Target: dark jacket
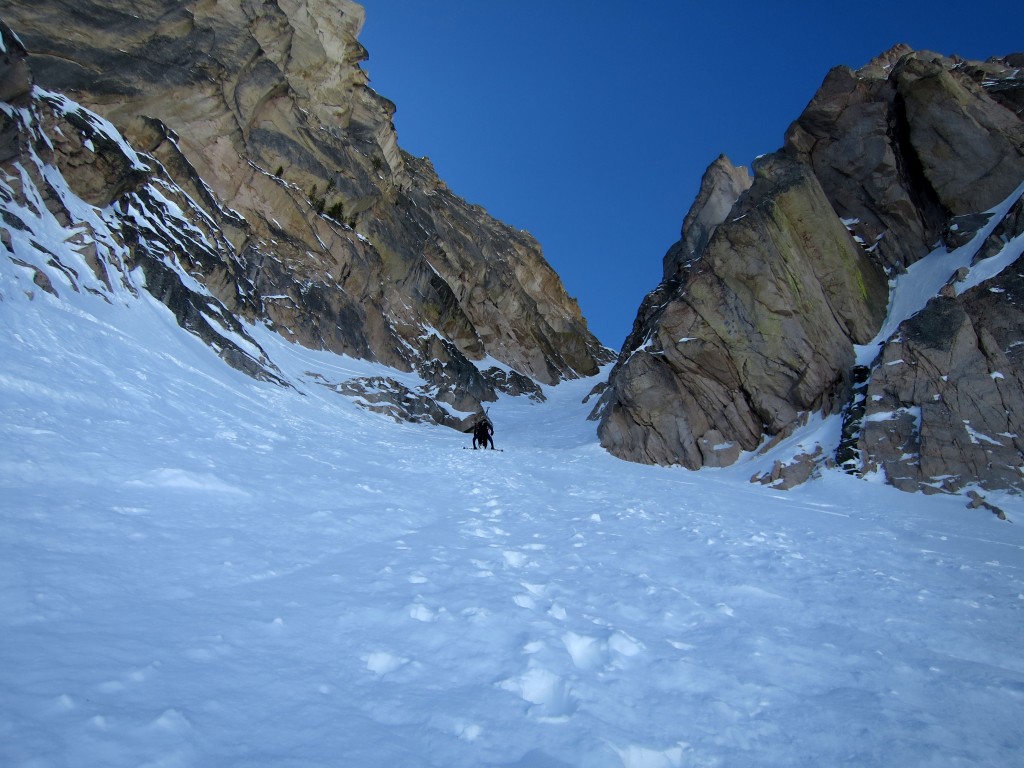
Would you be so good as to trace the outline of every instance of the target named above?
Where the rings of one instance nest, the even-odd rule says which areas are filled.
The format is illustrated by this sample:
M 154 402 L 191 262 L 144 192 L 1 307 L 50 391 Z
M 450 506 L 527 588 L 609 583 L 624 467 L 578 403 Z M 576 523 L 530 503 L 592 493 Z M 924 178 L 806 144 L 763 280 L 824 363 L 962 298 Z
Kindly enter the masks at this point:
M 493 446 L 492 434 L 493 436 L 493 426 L 488 419 L 483 419 L 475 424 L 473 429 L 474 445 L 478 443 L 484 446 L 490 444 Z

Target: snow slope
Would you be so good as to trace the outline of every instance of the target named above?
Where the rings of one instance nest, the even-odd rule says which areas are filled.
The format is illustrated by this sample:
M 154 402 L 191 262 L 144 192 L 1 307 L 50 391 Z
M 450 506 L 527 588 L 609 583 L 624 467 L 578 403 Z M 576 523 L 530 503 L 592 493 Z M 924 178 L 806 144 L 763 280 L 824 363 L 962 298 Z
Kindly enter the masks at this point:
M 373 372 L 369 364 L 294 348 L 268 333 L 251 330 L 297 389 L 256 382 L 226 366 L 152 299 L 113 302 L 59 288 L 60 298 L 32 289 L 29 273 L 5 262 L 0 274 L 0 765 L 25 767 L 534 766 L 1009 766 L 1022 761 L 1024 698 L 1024 531 L 965 505 L 963 498 L 913 496 L 835 472 L 789 493 L 749 484 L 750 467 L 697 473 L 623 463 L 601 451 L 582 401 L 592 381 L 547 388 L 547 404 L 506 399 L 492 409 L 499 452 L 467 450 L 469 437 L 441 428 L 397 424 L 361 410 L 305 373 L 314 371 L 331 380 Z M 1019 523 L 1024 517 L 1019 499 L 994 499 Z
M 547 404 L 509 398 L 492 408 L 499 451 L 470 451 L 468 437 L 445 429 L 390 423 L 323 386 L 357 375 L 402 375 L 361 362 L 297 348 L 259 327 L 247 329 L 294 388 L 255 381 L 230 368 L 146 293 L 120 257 L 116 218 L 76 200 L 58 173 L 31 158 L 76 220 L 66 227 L 48 212 L 28 173 L 0 180 L 10 257 L 0 265 L 0 767 L 158 767 L 476 766 L 660 768 L 678 766 L 1006 766 L 1021 763 L 1024 663 L 1020 640 L 1024 602 L 1024 532 L 986 512 L 966 510 L 963 498 L 910 495 L 834 472 L 788 493 L 750 484 L 748 477 L 805 442 L 833 440 L 837 421 L 814 422 L 766 457 L 748 457 L 731 470 L 692 472 L 622 463 L 600 449 L 582 400 L 593 382 L 579 381 L 547 390 Z M 95 282 L 80 249 L 82 231 L 92 232 L 117 279 Z M 1024 520 L 1020 499 L 989 495 L 1014 521 Z M 46 272 L 56 296 L 32 280 Z M 17 207 L 15 186 L 29 202 Z

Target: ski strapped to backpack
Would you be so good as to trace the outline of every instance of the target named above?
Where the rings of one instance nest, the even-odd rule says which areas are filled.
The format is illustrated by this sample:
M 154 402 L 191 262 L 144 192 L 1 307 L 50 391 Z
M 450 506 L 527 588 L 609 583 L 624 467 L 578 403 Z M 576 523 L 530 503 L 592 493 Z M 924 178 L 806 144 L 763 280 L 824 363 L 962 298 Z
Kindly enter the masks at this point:
M 491 450 L 497 450 L 494 445 L 493 436 L 494 429 L 493 424 L 489 418 L 489 407 L 481 417 L 477 417 L 472 429 L 473 437 L 473 449 L 480 447 L 486 448 L 489 446 Z

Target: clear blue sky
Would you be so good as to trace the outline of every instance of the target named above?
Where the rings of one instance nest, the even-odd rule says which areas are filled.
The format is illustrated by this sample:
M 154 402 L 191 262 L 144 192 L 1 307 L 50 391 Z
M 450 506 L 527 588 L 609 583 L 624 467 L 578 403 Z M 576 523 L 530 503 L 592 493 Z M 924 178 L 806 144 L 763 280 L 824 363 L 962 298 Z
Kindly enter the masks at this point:
M 858 68 L 896 43 L 979 60 L 1024 49 L 1024 6 L 1017 0 L 972 5 L 961 2 L 769 2 L 520 0 L 363 0 L 367 18 L 361 39 L 371 56 L 364 66 L 376 91 L 395 102 L 399 145 L 416 156 L 428 156 L 452 191 L 508 223 L 533 234 L 588 320 L 593 333 L 617 351 L 629 331 L 642 298 L 659 283 L 663 254 L 676 240 L 705 168 L 721 153 L 740 166 L 781 147 L 787 126 L 798 117 L 832 66 L 843 64 Z

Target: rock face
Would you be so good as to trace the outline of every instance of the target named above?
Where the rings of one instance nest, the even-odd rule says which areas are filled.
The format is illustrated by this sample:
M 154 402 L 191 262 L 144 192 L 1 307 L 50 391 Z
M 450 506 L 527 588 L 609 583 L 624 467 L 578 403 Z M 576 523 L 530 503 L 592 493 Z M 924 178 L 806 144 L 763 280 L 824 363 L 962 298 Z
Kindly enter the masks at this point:
M 906 491 L 959 491 L 973 485 L 989 490 L 1002 489 L 1024 492 L 1024 431 L 1024 349 L 1021 342 L 1024 325 L 1024 259 L 1018 258 L 995 276 L 965 291 L 952 282 L 920 312 L 903 323 L 884 344 L 867 383 L 863 416 L 858 426 L 857 452 L 850 462 L 855 471 L 883 470 L 890 483 Z M 999 244 L 1024 235 L 1024 200 L 1020 200 L 979 252 L 981 269 Z
M 888 340 L 869 367 L 856 366 L 857 345 L 873 344 L 886 316 L 890 280 L 929 253 L 941 239 L 952 249 L 972 242 L 980 228 L 993 225 L 987 210 L 1017 193 L 1024 179 L 1024 125 L 1021 121 L 1022 74 L 1013 57 L 979 64 L 897 47 L 858 71 L 837 67 L 787 133 L 783 149 L 756 161 L 752 183 L 721 157 L 708 169 L 698 197 L 685 220 L 682 240 L 667 253 L 663 283 L 646 298 L 595 412 L 603 446 L 624 459 L 692 468 L 732 464 L 741 453 L 776 443 L 814 414 L 845 414 L 844 466 L 857 473 L 883 468 L 889 481 L 901 488 L 957 490 L 975 482 L 983 487 L 1019 488 L 1023 398 L 1017 342 L 1024 327 L 1013 269 L 960 295 L 952 286 Z M 815 463 L 836 460 L 837 446 L 801 455 L 789 472 L 781 466 L 763 481 L 784 484 L 805 480 Z M 1011 211 L 978 252 L 978 260 L 1000 251 L 1021 232 L 1019 207 Z
M 885 306 L 885 281 L 832 211 L 820 185 L 807 167 L 780 154 L 761 160 L 752 187 L 733 205 L 729 220 L 719 225 L 702 253 L 670 290 L 648 297 L 650 321 L 635 329 L 626 344 L 633 350 L 618 363 L 611 378 L 613 398 L 606 393 L 600 432 L 603 444 L 619 456 L 693 468 L 731 464 L 742 450 L 755 450 L 765 433 L 776 434 L 793 426 L 802 411 L 841 409 L 849 390 L 847 375 L 853 363 L 853 343 L 868 342 L 880 325 Z
M 171 190 L 186 221 L 206 235 L 185 249 L 169 236 L 156 254 L 150 241 L 130 243 L 131 259 L 176 264 L 210 294 L 202 302 L 175 284 L 177 269 L 148 264 L 147 283 L 162 299 L 177 306 L 178 320 L 210 314 L 211 301 L 223 316 L 267 325 L 291 341 L 420 373 L 431 396 L 467 412 L 496 397 L 496 378 L 483 375 L 474 362 L 490 357 L 544 384 L 593 373 L 611 356 L 589 332 L 574 300 L 569 298 L 532 237 L 502 224 L 450 192 L 425 159 L 412 158 L 399 148 L 392 121 L 395 106 L 371 90 L 360 64 L 368 55 L 358 41 L 364 9 L 348 0 L 284 0 L 276 3 L 157 0 L 131 6 L 111 0 L 0 2 L 0 15 L 30 54 L 5 68 L 0 88 L 9 103 L 20 94 L 29 70 L 40 88 L 62 94 L 111 122 L 144 159 L 129 173 L 101 167 L 118 153 L 98 151 L 87 124 L 70 133 L 54 159 L 77 194 L 99 209 L 123 207 L 127 192 L 148 189 L 155 178 Z M 76 120 L 73 108 L 60 119 Z
M 840 218 L 850 222 L 851 230 L 871 251 L 873 260 L 892 274 L 901 271 L 932 249 L 951 216 L 984 211 L 1007 197 L 1024 178 L 1023 127 L 1019 117 L 984 87 L 999 71 L 1006 79 L 1004 94 L 1013 93 L 1008 82 L 1019 82 L 1011 65 L 973 65 L 927 53 L 915 53 L 900 45 L 856 72 L 842 66 L 831 71 L 807 108 L 787 132 L 784 151 L 811 166 Z

